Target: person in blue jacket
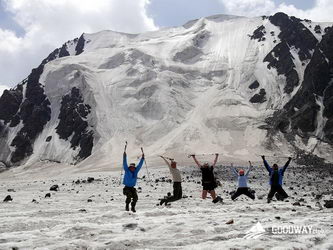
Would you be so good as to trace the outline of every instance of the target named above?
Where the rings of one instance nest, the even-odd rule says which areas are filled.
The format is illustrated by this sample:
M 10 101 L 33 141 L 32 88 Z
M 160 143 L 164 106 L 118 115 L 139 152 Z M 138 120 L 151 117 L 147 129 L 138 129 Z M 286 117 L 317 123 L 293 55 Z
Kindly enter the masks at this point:
M 270 203 L 275 193 L 278 200 L 283 200 L 288 197 L 288 195 L 284 190 L 282 187 L 284 173 L 291 161 L 291 157 L 289 157 L 287 162 L 286 163 L 283 168 L 279 168 L 277 164 L 274 164 L 271 168 L 265 159 L 265 158 L 264 154 L 262 157 L 264 164 L 265 167 L 269 173 L 270 179 L 269 183 L 271 186 L 271 188 L 267 198 L 267 202 Z
M 126 205 L 125 210 L 129 212 L 129 206 L 131 202 L 131 210 L 132 212 L 136 212 L 135 207 L 138 200 L 138 197 L 137 192 L 135 186 L 137 182 L 137 177 L 138 173 L 142 167 L 144 160 L 144 155 L 143 153 L 139 163 L 136 168 L 135 163 L 131 163 L 128 167 L 126 151 L 125 153 L 124 151 L 123 158 L 123 168 L 125 172 L 123 180 L 123 184 L 126 186 L 123 189 L 123 193 L 126 197 L 126 202 L 125 200 Z
M 252 169 L 253 166 L 252 166 L 251 162 L 249 162 L 250 164 L 249 168 L 245 174 L 245 172 L 242 168 L 238 171 L 237 172 L 236 168 L 232 168 L 232 170 L 234 174 L 237 178 L 238 183 L 238 187 L 236 191 L 231 195 L 231 199 L 234 200 L 239 196 L 243 194 L 247 196 L 253 200 L 255 199 L 254 191 L 249 188 L 247 183 L 248 177 L 249 174 Z

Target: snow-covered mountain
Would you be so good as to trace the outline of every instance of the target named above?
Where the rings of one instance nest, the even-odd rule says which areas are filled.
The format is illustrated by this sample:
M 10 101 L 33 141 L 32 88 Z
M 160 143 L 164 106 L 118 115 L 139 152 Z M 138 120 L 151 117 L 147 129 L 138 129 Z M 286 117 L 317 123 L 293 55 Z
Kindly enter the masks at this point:
M 333 129 L 333 23 L 319 23 L 288 16 L 280 12 L 272 16 L 252 18 L 218 15 L 191 21 L 180 27 L 174 27 L 141 34 L 129 34 L 105 31 L 93 34 L 83 34 L 80 38 L 69 41 L 51 53 L 27 78 L 12 89 L 4 91 L 0 99 L 1 160 L 8 164 L 29 164 L 44 160 L 80 164 L 92 167 L 97 159 L 101 165 L 119 161 L 125 140 L 129 142 L 130 152 L 137 154 L 139 146 L 144 146 L 149 155 L 166 154 L 185 159 L 187 153 L 221 153 L 225 159 L 232 158 L 245 159 L 256 154 L 273 153 L 292 155 L 310 153 L 332 161 Z

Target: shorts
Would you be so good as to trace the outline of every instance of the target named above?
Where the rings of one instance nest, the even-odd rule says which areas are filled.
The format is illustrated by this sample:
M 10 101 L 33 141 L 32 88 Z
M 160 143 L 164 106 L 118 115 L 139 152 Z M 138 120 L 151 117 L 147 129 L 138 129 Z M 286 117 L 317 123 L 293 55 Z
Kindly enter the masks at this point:
M 208 183 L 202 183 L 203 189 L 203 190 L 212 191 L 217 187 L 217 184 L 215 182 L 212 182 Z

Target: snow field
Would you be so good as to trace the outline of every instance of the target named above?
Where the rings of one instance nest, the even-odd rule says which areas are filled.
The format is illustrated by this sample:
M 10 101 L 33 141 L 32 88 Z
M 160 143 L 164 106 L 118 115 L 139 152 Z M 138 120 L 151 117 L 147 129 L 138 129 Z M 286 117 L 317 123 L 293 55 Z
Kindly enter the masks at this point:
M 9 203 L 0 203 L 0 249 L 10 249 L 15 246 L 21 249 L 331 249 L 333 245 L 332 237 L 333 235 L 332 210 L 318 207 L 312 194 L 324 193 L 319 203 L 326 199 L 332 199 L 332 193 L 329 185 L 333 179 L 323 171 L 314 172 L 301 167 L 290 166 L 285 175 L 285 189 L 290 196 L 287 203 L 275 201 L 268 205 L 265 198 L 268 192 L 268 176 L 263 166 L 256 167 L 250 175 L 250 185 L 256 192 L 256 196 L 262 198 L 253 201 L 243 196 L 233 203 L 228 193 L 236 188 L 236 182 L 229 167 L 216 167 L 216 175 L 223 185 L 216 190 L 224 200 L 224 204 L 213 204 L 210 199 L 204 200 L 200 199 L 201 190 L 200 173 L 195 166 L 181 167 L 183 175 L 183 193 L 187 197 L 166 207 L 157 206 L 158 200 L 172 190 L 172 184 L 161 179 L 170 177 L 167 167 L 149 168 L 151 181 L 148 183 L 146 168 L 142 168 L 138 182 L 139 200 L 137 204 L 137 213 L 124 212 L 125 198 L 122 194 L 122 187 L 119 183 L 120 171 L 80 173 L 68 174 L 72 170 L 68 167 L 58 166 L 59 168 L 45 166 L 38 169 L 39 175 L 34 174 L 35 170 L 18 168 L 10 173 L 1 173 L 0 178 L 0 193 L 4 195 L 10 194 L 14 200 Z M 266 230 L 273 226 L 284 225 L 309 225 L 325 229 L 325 235 L 279 235 L 265 234 L 257 239 L 243 239 L 247 231 L 259 221 Z M 72 181 L 87 179 L 88 175 L 95 178 L 94 182 L 76 184 Z M 58 184 L 60 189 L 57 193 L 48 190 L 53 184 Z M 291 205 L 301 198 L 301 206 Z M 226 225 L 230 219 L 234 219 L 234 224 Z M 46 193 L 51 193 L 51 198 L 44 198 Z M 12 188 L 16 192 L 7 192 Z M 32 203 L 33 198 L 38 203 Z M 13 178 L 7 178 L 8 174 Z

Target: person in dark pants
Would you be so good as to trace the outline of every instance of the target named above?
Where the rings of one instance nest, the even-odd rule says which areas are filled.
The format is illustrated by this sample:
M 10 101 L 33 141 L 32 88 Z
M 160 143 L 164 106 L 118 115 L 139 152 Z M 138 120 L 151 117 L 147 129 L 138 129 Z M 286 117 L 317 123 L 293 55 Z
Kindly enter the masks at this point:
M 278 200 L 283 200 L 288 197 L 288 195 L 284 190 L 282 187 L 284 173 L 291 161 L 291 157 L 289 157 L 287 162 L 286 163 L 283 168 L 279 169 L 278 165 L 274 164 L 272 168 L 269 165 L 265 159 L 265 158 L 264 154 L 262 157 L 264 164 L 265 167 L 269 173 L 270 179 L 269 184 L 270 182 L 271 188 L 267 198 L 267 202 L 270 203 L 274 195 L 274 193 Z
M 171 158 L 170 163 L 165 157 L 161 156 L 160 156 L 166 163 L 169 168 L 170 172 L 172 176 L 173 182 L 173 196 L 169 196 L 165 198 L 160 201 L 160 205 L 162 205 L 165 203 L 166 206 L 167 204 L 167 203 L 176 201 L 182 198 L 182 188 L 181 184 L 182 180 L 180 171 L 181 170 L 177 169 L 177 162 L 176 162 L 172 159 Z
M 208 163 L 203 163 L 205 164 L 201 165 L 196 158 L 195 155 L 191 155 L 193 158 L 195 162 L 200 169 L 202 173 L 202 184 L 203 188 L 202 193 L 202 199 L 206 199 L 208 193 L 210 193 L 214 203 L 216 203 L 219 201 L 221 201 L 221 197 L 217 197 L 215 190 L 217 186 L 217 185 L 214 173 L 214 168 L 217 162 L 218 158 L 218 154 L 215 154 L 215 159 L 213 165 L 211 166 L 210 167 Z
M 239 196 L 243 194 L 247 196 L 253 200 L 255 199 L 254 191 L 251 192 L 251 191 L 247 184 L 248 176 L 253 166 L 252 165 L 249 161 L 250 165 L 248 170 L 245 174 L 245 172 L 243 169 L 239 170 L 239 172 L 235 169 L 237 168 L 232 168 L 232 169 L 234 173 L 237 178 L 238 182 L 238 187 L 236 191 L 231 195 L 231 199 L 234 200 Z
M 126 197 L 126 202 L 125 200 L 126 205 L 125 210 L 129 212 L 129 206 L 131 203 L 131 210 L 132 212 L 136 212 L 135 207 L 138 200 L 138 197 L 137 192 L 135 186 L 137 182 L 137 177 L 138 173 L 142 167 L 144 160 L 144 155 L 143 153 L 139 163 L 136 168 L 135 163 L 131 163 L 128 167 L 126 151 L 125 153 L 124 151 L 123 158 L 123 167 L 125 172 L 123 180 L 123 184 L 126 186 L 123 189 L 123 193 Z

